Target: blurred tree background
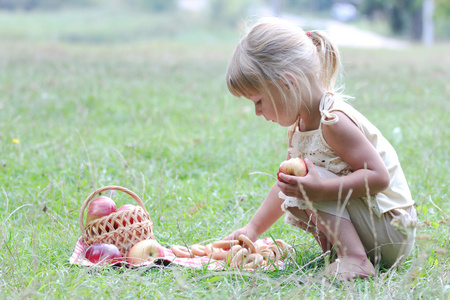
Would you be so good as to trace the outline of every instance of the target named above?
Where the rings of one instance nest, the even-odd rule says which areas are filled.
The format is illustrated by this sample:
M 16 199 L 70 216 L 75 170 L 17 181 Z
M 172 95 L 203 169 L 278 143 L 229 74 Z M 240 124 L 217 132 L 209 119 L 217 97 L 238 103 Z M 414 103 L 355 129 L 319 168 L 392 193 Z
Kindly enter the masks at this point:
M 342 21 L 351 22 L 357 26 L 363 21 L 371 23 L 384 24 L 388 31 L 383 34 L 419 41 L 423 38 L 424 18 L 424 2 L 432 6 L 432 18 L 433 34 L 437 40 L 450 40 L 450 0 L 444 0 L 229 0 L 225 1 L 219 0 L 0 0 L 0 10 L 9 11 L 58 10 L 74 7 L 92 7 L 96 6 L 115 7 L 160 13 L 174 12 L 180 10 L 181 4 L 195 4 L 200 7 L 204 18 L 208 21 L 210 26 L 220 26 L 235 27 L 249 15 L 258 15 L 261 10 L 270 11 L 275 15 L 284 13 L 313 16 L 324 18 L 336 17 L 332 14 L 338 8 L 342 10 L 344 4 L 349 14 L 348 7 L 354 7 L 353 15 Z
M 450 25 L 449 19 L 450 15 L 450 1 L 446 0 L 435 0 L 431 1 L 417 0 L 362 0 L 360 7 L 361 13 L 373 20 L 378 14 L 385 18 L 388 22 L 393 33 L 399 35 L 408 34 L 412 40 L 420 40 L 423 33 L 423 27 L 424 3 L 428 2 L 428 5 L 432 5 L 434 9 L 433 21 L 437 26 L 437 35 L 446 38 L 450 37 L 447 33 Z

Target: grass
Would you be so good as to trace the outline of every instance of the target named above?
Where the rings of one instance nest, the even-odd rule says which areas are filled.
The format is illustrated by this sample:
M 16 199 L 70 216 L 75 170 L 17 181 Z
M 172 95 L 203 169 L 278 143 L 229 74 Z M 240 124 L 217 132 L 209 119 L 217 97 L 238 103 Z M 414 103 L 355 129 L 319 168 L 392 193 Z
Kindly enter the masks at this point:
M 208 298 L 230 298 L 423 299 L 450 299 L 450 227 L 448 218 L 450 214 L 448 175 L 449 126 L 449 46 L 392 50 L 343 49 L 346 91 L 357 98 L 353 104 L 378 126 L 397 150 L 417 205 L 420 219 L 418 237 L 412 254 L 400 269 L 382 271 L 373 279 L 340 283 L 325 280 L 322 273 L 325 261 L 311 236 L 286 225 L 280 220 L 263 236 L 273 236 L 295 245 L 296 254 L 286 269 L 269 272 L 216 272 L 173 267 L 162 269 L 112 269 L 92 270 L 70 265 L 68 261 L 79 235 L 78 216 L 81 203 L 96 188 L 107 185 L 121 185 L 133 190 L 142 198 L 153 220 L 156 239 L 163 245 L 193 243 L 220 238 L 250 220 L 275 178 L 261 173 L 275 174 L 279 163 L 286 155 L 285 129 L 255 117 L 250 103 L 233 97 L 227 92 L 224 79 L 227 62 L 239 35 L 224 30 L 208 32 L 195 20 L 181 22 L 181 31 L 168 16 L 150 16 L 128 11 L 117 16 L 123 31 L 117 32 L 109 13 L 94 11 L 62 11 L 56 15 L 43 13 L 3 15 L 0 21 L 0 214 L 1 221 L 0 254 L 0 294 L 5 298 Z M 114 198 L 119 205 L 131 202 L 126 195 L 119 193 Z

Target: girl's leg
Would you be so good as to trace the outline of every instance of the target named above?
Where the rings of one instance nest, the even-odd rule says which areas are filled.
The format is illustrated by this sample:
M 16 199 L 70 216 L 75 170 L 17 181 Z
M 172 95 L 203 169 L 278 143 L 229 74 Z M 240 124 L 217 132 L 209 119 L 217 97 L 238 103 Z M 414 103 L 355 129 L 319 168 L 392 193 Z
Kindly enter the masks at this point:
M 316 229 L 313 235 L 316 240 L 320 246 L 323 252 L 327 251 L 332 250 L 333 245 L 331 242 L 323 232 L 319 230 L 319 229 L 315 224 L 317 224 L 317 219 L 315 215 L 311 210 L 307 209 L 305 211 L 308 215 L 311 221 L 314 223 Z
M 292 216 L 295 217 L 295 220 L 286 220 L 291 224 L 313 234 L 316 240 L 324 252 L 331 250 L 331 246 L 335 250 L 339 260 L 337 260 L 328 266 L 327 272 L 333 275 L 338 276 L 344 279 L 350 279 L 358 277 L 363 278 L 374 275 L 375 271 L 373 266 L 368 259 L 363 246 L 354 226 L 349 220 L 320 211 L 314 213 L 310 210 L 302 210 L 295 207 L 286 208 Z
M 363 278 L 375 275 L 374 267 L 367 257 L 364 247 L 352 222 L 344 218 L 338 217 L 321 211 L 317 211 L 316 216 L 316 225 L 320 232 L 322 232 L 330 243 L 334 245 L 338 258 L 339 259 L 329 265 L 326 271 L 330 274 L 344 279 Z
M 323 252 L 330 250 L 332 246 L 328 239 L 323 233 L 319 231 L 315 224 L 316 224 L 316 218 L 310 209 L 305 209 L 307 210 L 302 210 L 296 207 L 287 207 L 286 209 L 295 217 L 295 221 L 290 221 L 289 223 L 303 230 L 312 234 L 320 246 Z

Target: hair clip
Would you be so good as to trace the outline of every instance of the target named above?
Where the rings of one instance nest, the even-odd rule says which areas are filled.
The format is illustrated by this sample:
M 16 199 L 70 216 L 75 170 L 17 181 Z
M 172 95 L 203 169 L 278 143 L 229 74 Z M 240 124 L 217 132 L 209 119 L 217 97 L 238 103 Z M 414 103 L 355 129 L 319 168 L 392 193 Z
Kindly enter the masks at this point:
M 305 31 L 306 35 L 309 37 L 311 37 L 311 32 L 309 31 Z

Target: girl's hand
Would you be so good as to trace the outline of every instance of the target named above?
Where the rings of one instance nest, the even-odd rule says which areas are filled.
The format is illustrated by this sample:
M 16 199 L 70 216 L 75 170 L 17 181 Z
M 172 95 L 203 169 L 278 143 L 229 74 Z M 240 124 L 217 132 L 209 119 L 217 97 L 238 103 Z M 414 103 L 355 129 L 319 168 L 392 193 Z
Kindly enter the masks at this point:
M 280 181 L 276 182 L 281 191 L 287 196 L 295 197 L 299 199 L 305 200 L 307 198 L 311 201 L 313 201 L 321 199 L 321 195 L 323 179 L 320 176 L 315 167 L 313 163 L 307 159 L 304 159 L 308 169 L 307 175 L 303 177 L 294 176 L 281 173 L 279 175 Z
M 249 224 L 248 224 L 242 228 L 235 231 L 228 236 L 223 239 L 226 240 L 237 240 L 239 236 L 239 235 L 244 234 L 254 242 L 257 240 L 258 236 L 258 235 L 251 225 Z

